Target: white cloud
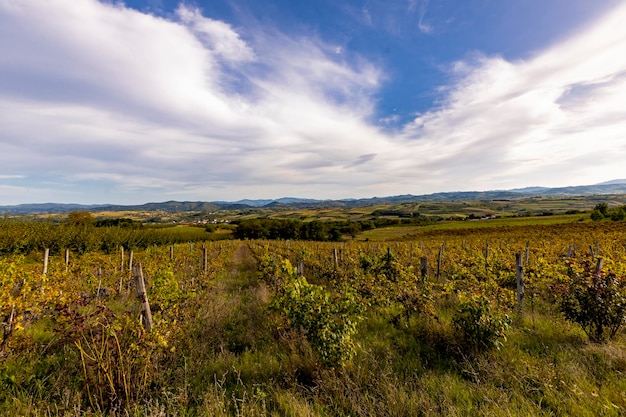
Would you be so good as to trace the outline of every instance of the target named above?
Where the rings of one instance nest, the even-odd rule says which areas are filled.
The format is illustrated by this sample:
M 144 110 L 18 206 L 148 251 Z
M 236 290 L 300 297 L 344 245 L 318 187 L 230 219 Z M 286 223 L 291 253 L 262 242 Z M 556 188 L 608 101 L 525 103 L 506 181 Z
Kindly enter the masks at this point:
M 618 176 L 626 157 L 623 144 L 626 137 L 626 57 L 623 52 L 626 47 L 626 6 L 621 6 L 586 30 L 524 61 L 509 62 L 500 57 L 475 56 L 472 61 L 454 63 L 451 68 L 459 77 L 456 83 L 446 88 L 446 96 L 440 108 L 421 115 L 405 128 L 404 136 L 418 152 L 429 155 L 427 164 L 416 164 L 416 168 L 439 169 L 441 186 L 459 178 L 459 189 L 472 189 L 490 183 L 494 188 L 525 184 L 558 185 L 595 182 Z
M 248 34 L 255 44 L 247 43 L 231 25 L 204 17 L 198 9 L 179 6 L 176 22 L 93 0 L 0 0 L 0 125 L 0 163 L 7 169 L 34 172 L 63 181 L 78 190 L 86 184 L 118 191 L 123 198 L 134 198 L 127 190 L 158 188 L 165 193 L 180 189 L 193 190 L 196 199 L 239 198 L 253 187 L 277 182 L 284 191 L 291 183 L 310 186 L 321 197 L 327 191 L 318 184 L 343 184 L 348 173 L 353 183 L 366 184 L 374 175 L 356 176 L 357 167 L 345 168 L 365 152 L 380 152 L 390 140 L 363 121 L 374 109 L 369 95 L 379 86 L 380 72 L 368 62 L 347 63 L 336 51 L 336 47 L 312 38 L 294 38 L 275 32 Z M 336 189 L 328 194 L 340 195 Z

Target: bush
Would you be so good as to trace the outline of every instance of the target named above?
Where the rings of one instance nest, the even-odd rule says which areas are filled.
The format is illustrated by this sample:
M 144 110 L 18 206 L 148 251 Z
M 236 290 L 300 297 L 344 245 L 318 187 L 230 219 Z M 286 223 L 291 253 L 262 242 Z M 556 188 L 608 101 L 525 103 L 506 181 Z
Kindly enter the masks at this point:
M 598 221 L 603 219 L 604 217 L 601 212 L 597 210 L 593 210 L 591 214 L 591 220 L 594 221 Z
M 606 273 L 597 270 L 589 260 L 582 264 L 582 272 L 573 272 L 574 268 L 570 264 L 570 280 L 564 284 L 555 288 L 561 297 L 559 307 L 566 319 L 580 325 L 592 342 L 599 342 L 614 337 L 626 320 L 626 283 L 623 278 L 618 278 L 614 272 Z
M 464 346 L 474 351 L 495 348 L 500 348 L 506 339 L 506 332 L 511 324 L 511 320 L 509 316 L 505 314 L 498 314 L 493 307 L 491 302 L 484 294 L 472 295 L 472 296 L 461 302 L 458 310 L 454 317 L 453 322 L 455 329 L 460 333 Z

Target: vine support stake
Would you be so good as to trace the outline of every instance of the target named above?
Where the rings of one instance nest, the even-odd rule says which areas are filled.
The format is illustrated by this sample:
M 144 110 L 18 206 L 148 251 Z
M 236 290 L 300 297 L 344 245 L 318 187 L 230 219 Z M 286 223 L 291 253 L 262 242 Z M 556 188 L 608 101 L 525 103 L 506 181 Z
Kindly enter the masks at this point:
M 420 273 L 422 282 L 425 282 L 428 275 L 428 259 L 425 255 L 420 258 Z
M 137 297 L 141 303 L 142 313 L 142 322 L 144 326 L 147 331 L 151 331 L 153 325 L 151 311 L 146 291 L 144 278 L 143 276 L 141 263 L 136 263 L 138 264 L 133 265 L 133 274 L 136 281 L 136 285 Z
M 44 256 L 43 271 L 42 273 L 45 275 L 48 271 L 49 257 L 49 248 L 46 248 L 44 252 Z
M 121 257 L 121 270 L 123 273 L 124 269 L 124 247 L 122 246 L 120 247 Z
M 516 267 L 517 289 L 517 295 L 518 313 L 521 320 L 523 313 L 524 286 L 523 265 L 522 256 L 520 253 L 516 253 Z
M 441 277 L 441 271 L 442 259 L 446 244 L 445 241 L 440 248 L 438 255 L 437 262 L 437 273 L 436 278 L 437 276 L 437 282 L 439 282 Z
M 596 274 L 598 274 L 602 271 L 603 265 L 603 258 L 598 258 L 597 261 L 595 271 Z

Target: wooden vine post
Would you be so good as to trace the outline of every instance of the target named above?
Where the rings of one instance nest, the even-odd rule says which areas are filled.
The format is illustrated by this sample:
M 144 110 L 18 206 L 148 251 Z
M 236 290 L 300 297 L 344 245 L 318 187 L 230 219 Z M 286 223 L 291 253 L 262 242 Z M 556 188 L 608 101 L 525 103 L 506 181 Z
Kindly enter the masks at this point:
M 203 244 L 203 249 L 202 266 L 203 272 L 206 274 L 208 271 L 208 250 L 205 244 Z
M 428 259 L 425 255 L 420 258 L 420 273 L 422 282 L 425 282 L 427 278 L 428 274 Z
M 124 271 L 124 247 L 122 246 L 120 247 L 121 253 L 121 261 L 120 266 L 121 264 L 121 271 Z
M 69 264 L 70 250 L 69 249 L 65 249 L 65 270 L 67 273 L 69 268 Z
M 603 266 L 603 258 L 598 258 L 597 261 L 595 271 L 596 274 L 600 274 L 602 270 Z
M 141 263 L 136 263 L 138 264 L 133 265 L 133 273 L 136 283 L 136 287 L 137 297 L 141 304 L 142 312 L 141 319 L 144 326 L 147 331 L 151 331 L 153 324 L 150 306 L 148 301 L 142 269 Z
M 44 261 L 42 274 L 46 275 L 48 271 L 49 257 L 49 250 L 47 247 L 44 252 Z
M 439 282 L 441 277 L 441 271 L 442 259 L 446 244 L 445 241 L 440 248 L 438 255 L 437 262 L 437 282 Z
M 517 303 L 518 313 L 521 320 L 523 313 L 524 286 L 523 268 L 523 264 L 522 255 L 519 253 L 516 254 L 516 269 L 517 291 Z

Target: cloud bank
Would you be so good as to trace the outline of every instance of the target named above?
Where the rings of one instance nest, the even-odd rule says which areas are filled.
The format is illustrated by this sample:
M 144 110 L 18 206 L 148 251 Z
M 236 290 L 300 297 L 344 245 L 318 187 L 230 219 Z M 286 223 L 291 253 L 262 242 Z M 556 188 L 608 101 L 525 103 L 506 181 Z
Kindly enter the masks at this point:
M 449 65 L 450 84 L 440 87 L 440 106 L 415 117 L 412 122 L 394 131 L 376 124 L 376 96 L 385 84 L 386 70 L 360 57 L 337 52 L 337 47 L 315 36 L 293 37 L 275 28 L 241 29 L 203 15 L 202 10 L 182 5 L 170 19 L 142 13 L 119 4 L 85 0 L 0 0 L 0 204 L 49 201 L 97 203 L 138 203 L 165 199 L 212 200 L 290 196 L 334 198 L 523 186 L 591 183 L 619 177 L 626 157 L 626 44 L 626 6 L 621 6 L 588 28 L 524 61 L 509 62 L 500 57 L 477 55 Z

